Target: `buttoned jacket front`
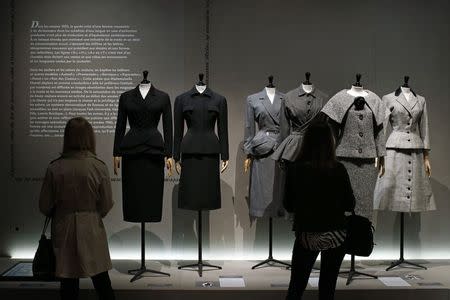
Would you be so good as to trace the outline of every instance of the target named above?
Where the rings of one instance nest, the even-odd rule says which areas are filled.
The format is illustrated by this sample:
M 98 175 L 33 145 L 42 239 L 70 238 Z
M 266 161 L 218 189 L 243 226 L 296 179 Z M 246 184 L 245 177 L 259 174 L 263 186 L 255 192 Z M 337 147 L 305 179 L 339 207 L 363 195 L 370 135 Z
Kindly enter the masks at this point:
M 173 140 L 171 104 L 168 94 L 155 88 L 153 84 L 144 99 L 139 90 L 139 86 L 122 94 L 119 100 L 118 112 L 115 133 L 113 155 L 118 156 L 141 153 L 163 155 L 170 157 L 172 153 L 172 142 Z M 162 115 L 164 139 L 158 129 L 158 125 Z M 130 129 L 125 135 L 126 129 L 127 119 L 130 125 Z
M 387 109 L 387 114 L 386 123 L 388 123 L 392 126 L 392 131 L 388 138 L 386 145 L 387 148 L 407 149 L 430 149 L 429 130 L 427 108 L 424 97 L 412 93 L 409 102 L 405 97 L 398 89 L 397 91 L 384 96 L 383 96 L 382 100 Z
M 280 123 L 280 116 L 281 102 L 284 101 L 284 94 L 276 91 L 273 103 L 272 104 L 264 88 L 261 92 L 247 96 L 246 105 L 245 129 L 244 140 L 244 151 L 247 155 L 258 156 L 267 154 L 276 149 L 279 137 Z M 256 123 L 258 126 L 258 130 L 256 130 Z
M 386 152 L 385 147 L 385 137 L 383 127 L 383 123 L 385 120 L 386 110 L 381 100 L 377 95 L 366 89 L 365 105 L 363 110 L 355 110 L 354 101 L 356 97 L 352 96 L 344 89 L 332 97 L 327 103 L 322 110 L 335 124 L 338 132 L 337 137 L 337 142 L 336 155 L 340 157 L 361 158 L 372 158 L 384 156 Z
M 182 153 L 199 154 L 220 154 L 222 160 L 229 160 L 229 154 L 227 115 L 227 102 L 225 97 L 214 92 L 208 87 L 201 95 L 194 86 L 190 91 L 184 93 L 178 96 L 175 101 L 174 114 L 174 149 L 173 156 L 176 161 L 180 160 Z M 184 128 L 185 121 L 188 128 L 184 136 Z M 217 136 L 214 130 L 217 123 Z

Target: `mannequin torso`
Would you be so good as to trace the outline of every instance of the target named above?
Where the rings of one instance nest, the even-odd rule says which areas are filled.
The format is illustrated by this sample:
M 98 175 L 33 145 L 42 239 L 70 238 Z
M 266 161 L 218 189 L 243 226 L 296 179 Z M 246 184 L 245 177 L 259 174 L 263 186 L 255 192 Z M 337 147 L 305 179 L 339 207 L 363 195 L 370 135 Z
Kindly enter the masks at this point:
M 205 85 L 195 85 L 196 88 L 199 93 L 201 94 L 206 90 L 207 86 Z
M 314 86 L 311 84 L 312 85 L 307 85 L 302 83 L 302 87 L 304 91 L 308 94 L 309 94 L 314 90 Z
M 362 86 L 360 87 L 359 87 L 352 85 L 351 89 L 347 90 L 347 93 L 351 95 L 351 96 L 358 97 L 364 97 L 368 96 L 368 92 L 365 91 Z
M 139 90 L 143 99 L 145 99 L 151 87 L 151 83 L 141 83 L 139 86 Z
M 402 93 L 409 102 L 411 98 L 411 89 L 407 87 L 403 87 L 402 85 L 401 89 Z
M 266 87 L 265 89 L 268 97 L 271 103 L 273 104 L 274 98 L 275 98 L 276 88 L 272 88 Z

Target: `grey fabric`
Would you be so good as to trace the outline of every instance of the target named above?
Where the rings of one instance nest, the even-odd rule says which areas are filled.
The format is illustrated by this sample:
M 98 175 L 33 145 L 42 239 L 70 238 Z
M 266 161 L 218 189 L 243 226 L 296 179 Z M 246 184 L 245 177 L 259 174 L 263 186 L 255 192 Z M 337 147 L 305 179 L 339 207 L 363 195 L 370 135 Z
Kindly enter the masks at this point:
M 387 117 L 385 123 L 389 122 L 393 130 L 386 143 L 386 148 L 413 149 L 430 149 L 429 129 L 427 108 L 425 98 L 419 95 L 415 96 L 411 92 L 411 98 L 409 102 L 401 92 L 397 97 L 394 91 L 393 93 L 383 96 L 382 100 L 387 109 Z
M 282 160 L 295 161 L 299 153 L 304 133 L 310 123 L 317 115 L 321 110 L 328 98 L 326 94 L 314 88 L 311 93 L 307 94 L 301 86 L 285 94 L 285 100 L 281 102 L 280 121 L 280 128 L 279 145 L 272 156 L 273 159 L 278 160 Z
M 282 209 L 282 197 L 280 190 L 281 171 L 278 165 L 270 156 L 276 147 L 279 134 L 279 122 L 281 102 L 284 101 L 284 94 L 276 92 L 273 104 L 270 101 L 265 90 L 261 92 L 248 96 L 246 104 L 245 134 L 244 145 L 244 152 L 253 158 L 251 167 L 249 195 L 250 205 L 250 215 L 257 217 L 267 216 L 274 217 L 283 215 L 284 209 Z M 256 122 L 258 127 L 258 132 L 256 129 Z
M 282 93 L 276 92 L 273 104 L 270 101 L 265 90 L 262 90 L 261 92 L 248 96 L 246 103 L 246 116 L 245 123 L 244 146 L 244 152 L 249 155 L 256 156 L 268 154 L 276 148 L 278 139 L 280 120 L 280 113 L 281 103 L 284 99 L 284 95 Z M 257 132 L 255 121 L 258 125 L 258 130 Z M 276 135 L 270 134 L 275 133 Z
M 372 221 L 373 219 L 373 199 L 374 191 L 378 175 L 378 172 L 374 164 L 374 159 L 368 158 L 339 158 L 346 168 L 349 176 L 353 191 L 356 200 L 355 211 L 356 214 L 361 215 Z
M 283 207 L 282 200 L 283 194 L 281 189 L 281 183 L 283 180 L 283 174 L 277 162 L 268 156 L 264 157 L 253 157 L 250 178 L 250 190 L 249 194 L 250 204 L 249 212 L 252 217 L 280 217 L 285 215 L 285 211 Z
M 374 209 L 402 212 L 418 212 L 434 210 L 436 209 L 435 201 L 432 193 L 430 181 L 425 171 L 423 152 L 421 149 L 412 150 L 400 149 L 387 149 L 387 154 L 385 158 L 385 173 L 383 177 L 378 178 L 374 194 Z
M 337 144 L 336 155 L 340 157 L 363 158 L 373 158 L 385 155 L 385 137 L 383 127 L 384 118 L 386 114 L 386 110 L 380 98 L 372 92 L 368 91 L 368 96 L 364 97 L 366 101 L 363 110 L 356 111 L 353 102 L 355 98 L 346 92 L 348 90 L 343 90 L 331 98 L 327 103 L 322 110 L 332 120 L 338 124 L 339 130 Z
M 347 89 L 344 89 L 334 95 L 327 103 L 323 108 L 322 111 L 326 114 L 333 120 L 338 123 L 341 124 L 348 110 L 352 105 L 355 97 L 349 94 Z M 366 101 L 373 113 L 377 126 L 383 124 L 385 117 L 385 107 L 378 96 L 374 93 L 369 90 L 364 90 L 369 94 L 365 98 Z

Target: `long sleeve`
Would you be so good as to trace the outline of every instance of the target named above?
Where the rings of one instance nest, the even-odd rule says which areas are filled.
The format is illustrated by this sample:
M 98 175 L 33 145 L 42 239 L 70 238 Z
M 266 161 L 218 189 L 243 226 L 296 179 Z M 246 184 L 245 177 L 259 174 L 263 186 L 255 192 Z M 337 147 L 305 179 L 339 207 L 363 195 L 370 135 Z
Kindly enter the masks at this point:
M 120 146 L 125 134 L 127 121 L 127 115 L 126 111 L 124 107 L 124 99 L 123 95 L 121 95 L 119 101 L 117 118 L 115 132 L 114 147 L 113 152 L 113 156 L 121 156 L 120 151 Z
M 376 153 L 377 157 L 381 157 L 386 155 L 386 142 L 384 125 L 382 124 L 378 126 L 377 127 L 374 121 L 374 127 L 375 125 L 374 132 L 375 143 L 376 149 Z
M 39 201 L 39 208 L 41 212 L 42 213 L 46 216 L 51 216 L 53 209 L 55 205 L 55 198 L 53 186 L 53 177 L 51 172 L 49 168 L 47 168 L 47 169 L 43 183 L 41 189 Z
M 164 107 L 163 110 L 163 123 L 164 145 L 164 153 L 166 157 L 171 157 L 172 155 L 173 139 L 173 134 L 172 115 L 170 98 L 167 96 L 166 102 Z
M 220 145 L 221 155 L 221 159 L 224 160 L 228 160 L 229 158 L 229 152 L 228 131 L 228 119 L 227 106 L 227 102 L 225 98 L 223 98 L 221 102 L 220 101 L 218 124 L 218 134 Z
M 422 139 L 425 151 L 426 150 L 430 150 L 430 143 L 429 130 L 428 115 L 426 102 L 424 102 L 424 105 L 422 114 L 419 121 L 419 125 L 420 135 Z
M 108 170 L 105 164 L 105 169 L 100 180 L 99 191 L 99 198 L 97 204 L 97 210 L 99 214 L 100 214 L 102 218 L 106 216 L 109 211 L 110 211 L 114 204 L 112 197 L 112 191 L 110 179 Z
M 244 152 L 248 155 L 252 155 L 252 150 L 250 144 L 252 140 L 255 135 L 255 118 L 254 109 L 252 105 L 251 100 L 250 98 L 247 98 L 246 103 L 245 125 L 244 140 Z
M 183 138 L 184 130 L 184 121 L 183 114 L 182 99 L 178 96 L 175 101 L 174 110 L 174 144 L 173 157 L 175 161 L 179 161 L 180 160 L 181 142 Z
M 355 198 L 348 173 L 346 169 L 342 164 L 341 166 L 341 173 L 339 177 L 342 181 L 342 185 L 340 185 L 342 188 L 342 195 L 337 195 L 342 198 L 343 203 L 343 207 L 345 211 L 350 212 L 354 210 L 356 201 Z
M 291 131 L 291 125 L 289 115 L 289 113 L 286 107 L 285 101 L 284 99 L 281 103 L 280 116 L 280 133 L 278 139 L 278 144 L 279 144 L 287 137 L 288 137 Z

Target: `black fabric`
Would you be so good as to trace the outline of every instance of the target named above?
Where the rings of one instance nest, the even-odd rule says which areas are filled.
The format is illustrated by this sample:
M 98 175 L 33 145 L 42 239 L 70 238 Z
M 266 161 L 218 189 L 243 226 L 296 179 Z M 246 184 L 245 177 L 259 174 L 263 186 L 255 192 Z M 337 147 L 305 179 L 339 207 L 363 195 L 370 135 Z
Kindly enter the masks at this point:
M 96 275 L 91 278 L 99 300 L 114 300 L 115 298 L 108 272 L 103 272 Z M 61 300 L 74 300 L 78 299 L 79 295 L 79 278 L 63 278 L 59 280 L 61 281 L 60 290 Z
M 160 155 L 150 155 L 143 154 L 139 155 L 127 155 L 122 157 L 122 188 L 123 210 L 124 220 L 128 222 L 160 222 L 162 217 L 163 194 L 164 188 L 164 158 Z
M 358 256 L 364 256 L 368 257 L 372 253 L 374 246 L 374 240 L 373 231 L 374 229 L 370 220 L 362 216 L 353 214 L 347 217 L 347 235 L 345 243 L 346 253 L 351 254 Z
M 305 163 L 299 162 L 293 163 L 287 163 L 287 175 L 284 202 L 284 206 L 287 211 L 294 213 L 294 221 L 293 230 L 297 232 L 323 232 L 336 230 L 345 228 L 345 211 L 351 212 L 355 206 L 355 199 L 348 174 L 344 166 L 338 161 L 333 168 L 316 169 Z
M 150 89 L 144 100 L 137 85 L 136 88 L 123 93 L 120 97 L 119 102 L 115 134 L 113 156 L 121 156 L 129 154 L 145 153 L 152 154 L 159 154 L 171 157 L 172 151 L 173 133 L 172 122 L 171 103 L 168 94 L 155 88 L 152 84 Z M 162 115 L 164 140 L 157 128 L 157 127 Z M 130 126 L 130 129 L 125 136 L 127 120 Z
M 308 282 L 309 277 L 315 262 L 319 253 L 321 253 L 319 287 L 319 300 L 333 300 L 335 291 L 337 278 L 341 264 L 345 255 L 344 246 L 322 251 L 314 251 L 305 249 L 300 246 L 300 241 L 296 238 L 293 251 L 291 265 L 291 277 L 286 300 L 297 300 L 301 299 Z
M 46 233 L 48 226 L 51 221 L 51 217 L 46 217 L 44 225 L 39 242 L 39 244 L 32 263 L 32 268 L 33 276 L 37 278 L 46 279 L 50 279 L 54 277 L 55 273 L 56 265 L 56 261 L 52 243 L 52 241 L 46 237 Z
M 174 114 L 174 149 L 173 156 L 176 161 L 180 160 L 181 153 L 198 154 L 216 154 L 220 153 L 222 160 L 229 160 L 229 154 L 227 115 L 227 103 L 225 97 L 211 91 L 208 87 L 201 95 L 195 88 L 177 97 L 175 101 Z M 188 129 L 183 137 L 185 120 L 187 125 Z M 217 122 L 217 131 L 218 137 L 215 133 L 215 126 Z
M 178 207 L 183 209 L 196 210 L 212 210 L 221 208 L 221 198 L 220 185 L 219 154 L 183 154 L 182 157 L 178 199 Z

